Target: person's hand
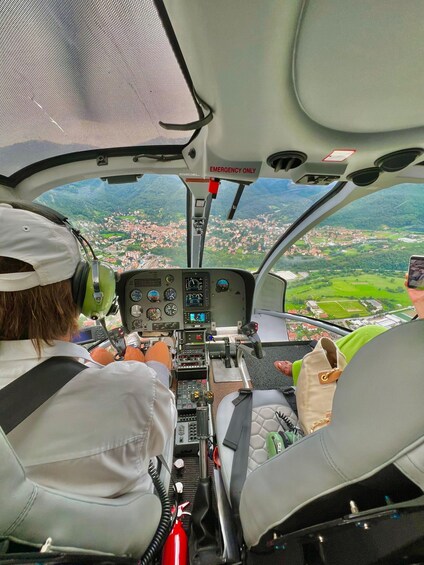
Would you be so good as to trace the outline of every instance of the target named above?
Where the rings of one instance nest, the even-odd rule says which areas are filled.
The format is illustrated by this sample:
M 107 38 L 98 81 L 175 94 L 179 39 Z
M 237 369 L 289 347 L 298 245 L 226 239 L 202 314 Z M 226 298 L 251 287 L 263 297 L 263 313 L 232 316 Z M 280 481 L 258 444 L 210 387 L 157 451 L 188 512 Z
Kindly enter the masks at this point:
M 407 285 L 407 275 L 405 275 L 405 280 L 404 284 L 407 290 L 409 296 L 416 310 L 418 317 L 424 319 L 424 290 L 409 288 Z

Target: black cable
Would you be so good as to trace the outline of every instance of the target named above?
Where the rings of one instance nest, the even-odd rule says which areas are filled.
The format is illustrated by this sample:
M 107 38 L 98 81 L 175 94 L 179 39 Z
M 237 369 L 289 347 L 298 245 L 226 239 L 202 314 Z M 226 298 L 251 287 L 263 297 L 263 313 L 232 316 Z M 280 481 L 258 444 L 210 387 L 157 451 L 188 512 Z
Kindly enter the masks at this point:
M 295 433 L 297 435 L 303 435 L 300 428 L 294 424 L 290 417 L 280 411 L 276 411 L 275 414 L 280 424 L 283 428 L 284 430 L 284 424 L 282 423 L 285 423 L 291 432 Z
M 168 534 L 171 523 L 171 508 L 168 494 L 152 461 L 149 462 L 148 472 L 152 480 L 162 505 L 162 513 L 160 521 L 155 534 L 153 538 L 142 557 L 138 565 L 145 565 L 149 564 L 160 549 L 165 541 Z

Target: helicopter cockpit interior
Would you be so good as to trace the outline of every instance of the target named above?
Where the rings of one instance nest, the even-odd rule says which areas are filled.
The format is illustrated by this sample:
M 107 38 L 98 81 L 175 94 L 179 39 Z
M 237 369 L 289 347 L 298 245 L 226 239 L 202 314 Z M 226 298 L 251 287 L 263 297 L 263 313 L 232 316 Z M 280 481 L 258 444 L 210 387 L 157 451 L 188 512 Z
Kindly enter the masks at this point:
M 422 110 L 424 5 L 421 0 L 215 0 L 63 0 L 4 0 L 0 8 L 0 212 L 21 205 L 49 207 L 70 225 L 90 268 L 82 279 L 82 297 L 94 305 L 103 291 L 97 261 L 108 269 L 111 301 L 106 311 L 78 318 L 78 331 L 69 338 L 90 363 L 96 351 L 109 356 L 115 372 L 139 362 L 124 357 L 135 348 L 143 360 L 158 343 L 165 344 L 170 357 L 169 382 L 175 421 L 163 452 L 137 463 L 150 478 L 147 492 L 129 488 L 109 497 L 55 487 L 19 459 L 9 418 L 29 418 L 70 386 L 39 396 L 23 387 L 19 403 L 8 391 L 28 373 L 15 369 L 11 341 L 29 341 L 24 331 L 17 340 L 3 337 L 9 313 L 0 311 L 0 564 L 111 563 L 178 565 L 244 564 L 331 565 L 424 564 L 424 450 L 423 387 L 424 289 L 408 284 L 424 275 L 424 123 Z M 334 403 L 317 430 L 302 430 L 298 413 L 301 361 L 325 339 L 343 345 L 377 327 L 365 343 L 344 350 L 346 365 L 334 391 Z M 0 277 L 3 258 L 9 258 L 5 233 L 0 245 Z M 80 471 L 76 456 L 72 465 L 73 481 Z M 163 413 L 149 413 L 149 423 L 163 417 Z M 107 396 L 99 386 L 98 400 Z

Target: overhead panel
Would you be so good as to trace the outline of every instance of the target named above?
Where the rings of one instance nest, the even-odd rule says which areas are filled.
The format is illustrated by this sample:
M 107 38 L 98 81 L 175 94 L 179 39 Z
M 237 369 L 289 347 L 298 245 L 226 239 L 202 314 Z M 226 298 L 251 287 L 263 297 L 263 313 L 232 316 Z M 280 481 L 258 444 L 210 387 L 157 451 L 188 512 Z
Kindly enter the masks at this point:
M 420 0 L 410 0 L 403 2 L 396 0 L 309 0 L 305 5 L 300 21 L 294 54 L 293 80 L 298 100 L 304 112 L 314 121 L 324 127 L 345 132 L 372 133 L 396 131 L 424 126 L 423 102 L 424 82 L 424 2 Z
M 199 119 L 197 109 L 152 0 L 2 0 L 0 10 L 0 174 L 8 176 L 20 169 L 37 161 L 75 151 L 141 145 L 185 144 L 193 132 L 164 131 L 157 122 L 184 123 Z

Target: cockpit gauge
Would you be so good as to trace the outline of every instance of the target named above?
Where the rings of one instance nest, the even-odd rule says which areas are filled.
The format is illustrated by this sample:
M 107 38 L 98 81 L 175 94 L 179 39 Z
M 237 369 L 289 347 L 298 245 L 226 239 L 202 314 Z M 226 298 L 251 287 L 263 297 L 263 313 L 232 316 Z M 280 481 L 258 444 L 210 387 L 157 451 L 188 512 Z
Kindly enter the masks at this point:
M 221 278 L 223 279 L 219 279 L 216 284 L 216 291 L 219 292 L 225 292 L 229 290 L 229 282 L 227 279 Z
M 166 301 L 174 301 L 177 297 L 177 293 L 175 289 L 173 288 L 167 288 L 164 293 L 164 297 Z
M 147 297 L 150 302 L 159 302 L 160 300 L 160 293 L 156 290 L 152 289 L 147 293 Z
M 166 274 L 165 280 L 167 284 L 171 284 L 174 280 L 174 276 L 172 274 L 168 274 L 167 276 Z
M 141 306 L 139 305 L 133 305 L 131 308 L 131 315 L 136 318 L 140 317 L 143 312 L 143 310 Z
M 147 318 L 152 321 L 157 321 L 161 319 L 161 309 L 159 308 L 149 308 L 148 310 L 147 308 L 146 314 Z
M 135 302 L 137 302 L 141 300 L 142 298 L 142 293 L 139 289 L 135 289 L 131 291 L 130 296 L 131 300 Z
M 185 283 L 185 287 L 186 291 L 202 291 L 203 289 L 203 277 L 187 277 Z
M 203 293 L 202 293 L 196 292 L 198 293 L 187 293 L 185 297 L 185 306 L 188 307 L 202 307 L 204 304 L 204 297 Z
M 175 303 L 169 303 L 165 305 L 164 310 L 165 314 L 171 317 L 172 316 L 173 316 L 177 313 L 178 309 Z

